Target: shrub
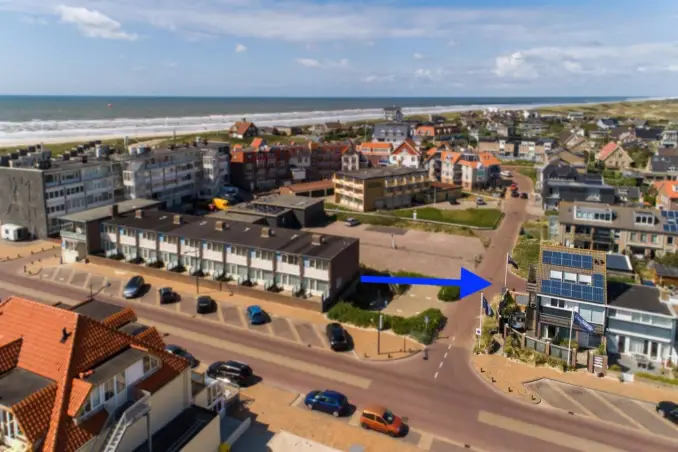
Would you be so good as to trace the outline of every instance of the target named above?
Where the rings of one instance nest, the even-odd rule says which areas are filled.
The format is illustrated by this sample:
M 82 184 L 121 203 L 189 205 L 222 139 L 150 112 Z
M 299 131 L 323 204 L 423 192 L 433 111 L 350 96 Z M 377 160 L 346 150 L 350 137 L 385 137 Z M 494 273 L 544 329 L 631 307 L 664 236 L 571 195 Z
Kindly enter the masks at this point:
M 671 378 L 652 374 L 644 372 L 639 372 L 635 373 L 636 378 L 637 377 L 646 379 L 666 384 L 674 385 L 678 385 L 678 379 Z
M 460 294 L 460 288 L 457 286 L 444 286 L 439 289 L 438 295 L 438 299 L 442 301 L 449 302 L 455 301 L 459 300 Z
M 608 368 L 610 371 L 621 372 L 622 370 L 621 366 L 618 364 L 613 364 L 608 367 Z
M 404 271 L 400 270 L 392 273 L 393 276 L 398 277 L 408 277 L 421 278 L 425 278 L 428 276 L 415 272 Z M 406 292 L 410 289 L 411 285 L 407 284 L 394 284 L 394 290 L 396 294 L 401 295 Z
M 535 364 L 538 365 L 543 365 L 547 363 L 548 359 L 548 358 L 545 354 L 539 353 L 535 356 Z
M 596 353 L 599 355 L 606 355 L 606 346 L 604 342 L 601 342 L 597 348 Z

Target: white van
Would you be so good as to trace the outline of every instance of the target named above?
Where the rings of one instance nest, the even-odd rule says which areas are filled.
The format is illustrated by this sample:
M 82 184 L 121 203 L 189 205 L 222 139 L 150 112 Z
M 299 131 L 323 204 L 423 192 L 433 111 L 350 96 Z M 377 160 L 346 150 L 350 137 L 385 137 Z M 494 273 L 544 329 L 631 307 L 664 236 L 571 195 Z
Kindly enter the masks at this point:
M 29 239 L 29 234 L 27 228 L 22 226 L 11 224 L 6 224 L 1 227 L 2 234 L 2 238 L 6 240 L 15 241 L 20 241 Z

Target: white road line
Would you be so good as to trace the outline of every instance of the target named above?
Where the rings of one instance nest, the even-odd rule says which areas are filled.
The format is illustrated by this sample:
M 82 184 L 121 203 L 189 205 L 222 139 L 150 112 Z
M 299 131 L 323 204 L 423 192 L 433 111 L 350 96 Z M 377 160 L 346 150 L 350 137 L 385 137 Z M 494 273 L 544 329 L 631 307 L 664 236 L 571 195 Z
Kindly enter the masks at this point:
M 438 375 L 438 372 L 436 372 L 434 376 L 434 379 L 437 379 Z
M 451 344 L 449 345 L 448 346 L 448 350 L 450 350 L 452 346 Z M 453 339 L 454 341 L 454 338 Z
M 440 362 L 439 367 L 440 368 L 444 367 L 443 366 L 443 362 Z
M 448 355 L 447 351 L 444 355 L 444 359 L 446 359 Z

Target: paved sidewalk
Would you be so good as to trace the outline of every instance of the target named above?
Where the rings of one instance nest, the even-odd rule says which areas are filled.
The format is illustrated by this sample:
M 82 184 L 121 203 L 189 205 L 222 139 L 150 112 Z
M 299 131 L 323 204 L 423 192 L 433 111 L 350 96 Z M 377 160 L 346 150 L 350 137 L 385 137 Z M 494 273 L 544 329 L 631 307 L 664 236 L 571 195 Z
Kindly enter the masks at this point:
M 550 379 L 595 390 L 602 391 L 651 403 L 669 400 L 675 400 L 678 396 L 677 390 L 655 386 L 641 382 L 621 383 L 618 379 L 611 377 L 601 378 L 587 372 L 563 372 L 547 367 L 538 367 L 507 359 L 500 355 L 474 355 L 471 360 L 474 368 L 485 380 L 503 392 L 530 402 L 538 402 L 540 397 L 526 388 L 523 384 L 540 379 Z M 532 395 L 537 399 L 532 401 Z M 495 382 L 490 382 L 493 377 Z M 513 391 L 508 391 L 509 386 Z
M 183 314 L 195 316 L 195 298 L 199 295 L 208 295 L 219 303 L 219 309 L 214 313 L 202 317 L 236 327 L 248 329 L 256 332 L 322 349 L 329 350 L 329 345 L 325 336 L 324 330 L 328 320 L 322 313 L 234 294 L 228 292 L 202 288 L 196 295 L 196 286 L 155 277 L 145 277 L 146 282 L 151 285 L 150 290 L 142 296 L 129 302 L 156 306 L 160 309 L 171 309 Z M 120 298 L 124 284 L 134 273 L 91 264 L 78 263 L 58 265 L 58 259 L 28 265 L 28 269 L 36 278 L 84 289 L 91 288 L 94 293 L 101 291 L 105 295 Z M 355 354 L 359 359 L 376 360 L 391 360 L 407 358 L 418 352 L 424 347 L 414 340 L 388 332 L 381 332 L 380 354 L 377 349 L 377 330 L 367 330 L 346 326 L 346 329 L 353 340 Z M 244 314 L 245 307 L 258 304 L 272 318 L 270 323 L 257 326 L 250 325 Z M 169 286 L 182 298 L 179 302 L 160 306 L 157 289 Z
M 0 240 L 0 260 L 13 260 L 18 258 L 30 256 L 30 255 L 53 249 L 58 250 L 60 245 L 49 241 L 39 240 L 20 242 L 13 242 L 4 240 Z

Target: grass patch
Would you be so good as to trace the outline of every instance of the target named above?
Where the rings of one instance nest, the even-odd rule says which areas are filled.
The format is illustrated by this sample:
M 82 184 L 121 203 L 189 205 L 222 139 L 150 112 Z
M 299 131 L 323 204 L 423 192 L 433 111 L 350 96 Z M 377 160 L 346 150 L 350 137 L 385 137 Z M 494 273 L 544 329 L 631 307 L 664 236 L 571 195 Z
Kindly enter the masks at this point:
M 532 167 L 536 166 L 534 161 L 526 160 L 513 160 L 511 161 L 507 161 L 505 165 L 502 165 L 507 167 L 514 166 L 519 166 Z
M 673 378 L 652 374 L 645 372 L 636 372 L 634 375 L 637 377 L 669 385 L 678 386 L 678 378 Z
M 325 209 L 336 210 L 341 211 L 352 212 L 354 211 L 346 207 L 333 203 L 326 201 L 324 203 L 324 207 Z
M 518 171 L 520 174 L 529 177 L 536 185 L 537 179 L 537 171 L 536 169 L 532 167 L 533 168 L 520 168 Z
M 436 336 L 437 332 L 443 328 L 447 319 L 439 309 L 429 309 L 411 317 L 405 317 L 383 314 L 383 326 L 384 330 L 390 329 L 395 333 L 399 335 L 407 335 L 425 344 L 431 344 Z M 372 311 L 364 310 L 347 302 L 340 302 L 331 308 L 328 314 L 328 318 L 335 321 L 365 328 L 367 327 L 376 328 L 378 327 L 380 313 L 377 311 Z M 427 316 L 429 320 L 428 326 L 425 321 Z
M 475 235 L 474 231 L 468 227 L 425 223 L 413 221 L 396 217 L 358 214 L 351 212 L 337 212 L 331 218 L 337 221 L 344 221 L 350 218 L 354 218 L 358 220 L 363 224 L 392 227 L 404 229 L 414 229 L 429 232 L 443 233 L 455 235 L 474 237 Z
M 541 239 L 547 237 L 548 231 L 548 226 L 544 222 L 538 221 L 524 223 L 522 228 L 523 230 L 516 243 L 511 254 L 512 257 L 519 267 L 515 272 L 521 277 L 526 278 L 528 274 L 530 264 L 538 262 Z
M 472 208 L 463 210 L 444 210 L 431 207 L 425 207 L 421 208 L 417 208 L 417 219 L 477 227 L 495 228 L 500 220 L 503 216 L 503 212 L 497 209 L 476 209 Z M 397 210 L 393 212 L 394 215 L 403 218 L 412 218 L 414 208 L 413 209 Z

